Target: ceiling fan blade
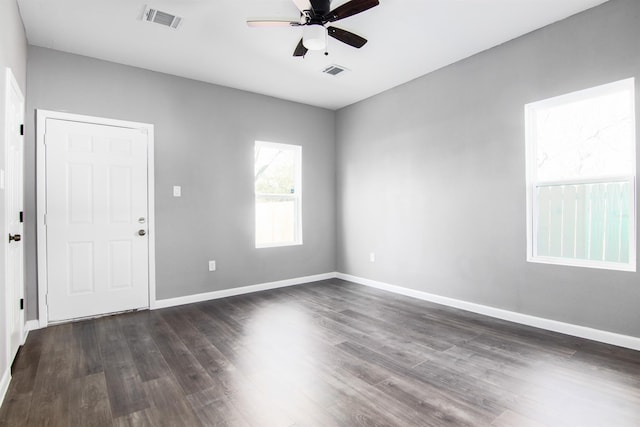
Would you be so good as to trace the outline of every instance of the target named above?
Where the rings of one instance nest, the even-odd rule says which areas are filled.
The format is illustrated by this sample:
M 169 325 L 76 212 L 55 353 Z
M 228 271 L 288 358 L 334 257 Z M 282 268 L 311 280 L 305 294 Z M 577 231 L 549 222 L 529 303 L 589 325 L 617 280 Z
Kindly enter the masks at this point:
M 300 26 L 299 22 L 290 21 L 286 20 L 246 20 L 248 27 L 279 27 Z
M 324 22 L 334 22 L 354 15 L 362 12 L 380 4 L 378 0 L 352 0 L 338 7 L 327 14 L 322 18 Z
M 304 57 L 306 54 L 308 50 L 303 44 L 303 39 L 300 39 L 300 40 L 294 51 L 293 56 L 296 57 Z
M 327 28 L 328 35 L 344 43 L 356 48 L 360 48 L 366 44 L 367 40 L 355 34 L 345 30 L 335 27 L 331 26 Z
M 310 0 L 293 0 L 293 2 L 296 6 L 301 12 L 306 10 L 310 10 L 312 9 L 311 5 Z

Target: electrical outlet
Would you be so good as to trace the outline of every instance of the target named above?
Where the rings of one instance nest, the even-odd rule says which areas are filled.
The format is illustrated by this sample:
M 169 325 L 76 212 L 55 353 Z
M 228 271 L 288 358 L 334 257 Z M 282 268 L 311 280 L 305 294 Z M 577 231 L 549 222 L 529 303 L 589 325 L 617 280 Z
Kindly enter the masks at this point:
M 371 252 L 369 255 L 369 259 L 371 263 L 374 263 L 376 257 L 374 252 Z
M 208 263 L 209 271 L 215 271 L 216 269 L 216 261 L 214 260 L 210 260 Z
M 181 186 L 173 186 L 173 196 L 176 197 L 181 197 Z

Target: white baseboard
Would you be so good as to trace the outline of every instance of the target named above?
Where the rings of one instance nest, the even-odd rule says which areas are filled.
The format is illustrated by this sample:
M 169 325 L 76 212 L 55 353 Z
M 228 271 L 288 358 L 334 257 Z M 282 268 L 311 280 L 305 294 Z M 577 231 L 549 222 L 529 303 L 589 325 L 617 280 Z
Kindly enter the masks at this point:
M 520 313 L 433 294 L 359 277 L 341 273 L 337 273 L 336 277 L 341 279 L 395 293 L 452 307 L 500 319 L 587 339 L 640 351 L 640 338 L 586 327 Z
M 29 331 L 40 329 L 40 324 L 38 320 L 36 319 L 32 320 L 28 320 L 26 323 L 25 328 L 28 332 Z
M 205 301 L 233 296 L 238 295 L 278 288 L 303 284 L 318 281 L 325 280 L 337 277 L 337 272 L 327 273 L 290 279 L 247 286 L 216 291 L 185 296 L 160 300 L 156 300 L 153 309 L 158 309 Z
M 27 338 L 30 331 L 36 330 L 41 328 L 40 322 L 36 319 L 37 320 L 30 320 L 25 323 L 23 338 L 22 343 L 23 344 L 25 343 Z
M 10 382 L 11 378 L 10 366 L 7 366 L 0 379 L 0 404 L 1 406 L 3 402 L 9 387 Z

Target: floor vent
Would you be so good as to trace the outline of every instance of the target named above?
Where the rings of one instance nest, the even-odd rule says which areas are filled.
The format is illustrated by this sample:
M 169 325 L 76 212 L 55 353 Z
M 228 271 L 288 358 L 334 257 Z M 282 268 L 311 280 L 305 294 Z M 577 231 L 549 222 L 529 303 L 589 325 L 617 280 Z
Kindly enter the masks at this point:
M 182 18 L 147 6 L 144 12 L 143 16 L 143 20 L 148 21 L 146 22 L 156 23 L 173 29 L 177 29 L 182 22 Z
M 350 71 L 346 68 L 338 65 L 331 65 L 323 70 L 323 73 L 330 74 L 328 75 L 336 76 L 346 71 Z

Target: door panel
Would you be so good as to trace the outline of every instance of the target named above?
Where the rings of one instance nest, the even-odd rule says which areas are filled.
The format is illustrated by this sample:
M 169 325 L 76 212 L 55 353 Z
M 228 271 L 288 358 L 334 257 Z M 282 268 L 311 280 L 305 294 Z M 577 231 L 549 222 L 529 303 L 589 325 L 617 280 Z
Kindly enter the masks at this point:
M 134 129 L 54 119 L 47 119 L 45 136 L 47 201 L 46 206 L 48 305 L 49 321 L 57 321 L 148 307 L 148 237 L 137 232 L 142 229 L 146 232 L 146 223 L 139 223 L 138 218 L 147 218 L 147 137 L 138 129 Z
M 20 309 L 20 300 L 24 295 L 24 276 L 23 225 L 20 219 L 20 213 L 23 209 L 23 138 L 20 131 L 20 126 L 24 121 L 24 101 L 22 93 L 10 70 L 6 68 L 6 100 L 5 104 L 6 150 L 5 212 L 6 222 L 6 232 L 15 238 L 10 241 L 6 233 L 4 237 L 6 250 L 6 268 L 7 310 L 9 334 L 9 351 L 10 361 L 14 358 L 23 339 L 24 311 Z M 16 240 L 16 236 L 20 236 L 20 240 Z

